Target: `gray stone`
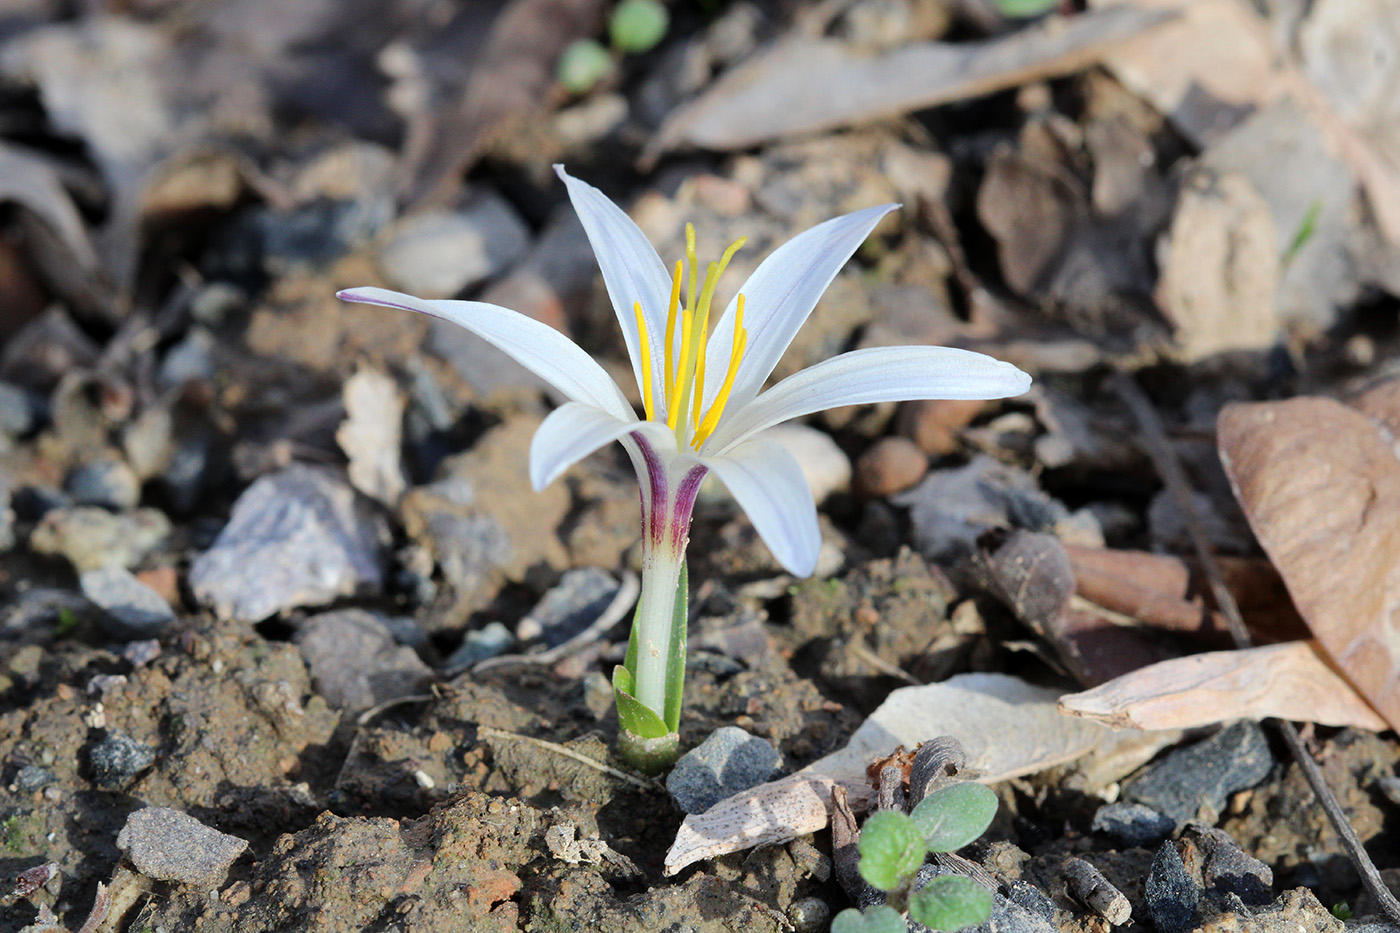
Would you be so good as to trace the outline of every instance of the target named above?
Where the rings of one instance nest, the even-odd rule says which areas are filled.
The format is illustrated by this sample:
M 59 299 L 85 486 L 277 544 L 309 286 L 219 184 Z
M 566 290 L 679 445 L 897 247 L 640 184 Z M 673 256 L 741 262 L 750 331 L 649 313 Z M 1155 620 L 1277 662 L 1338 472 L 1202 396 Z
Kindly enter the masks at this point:
M 222 617 L 255 622 L 292 607 L 321 605 L 363 590 L 376 591 L 382 586 L 381 543 L 389 536 L 383 521 L 366 508 L 347 484 L 327 472 L 297 463 L 256 480 L 236 501 L 230 519 L 212 547 L 193 562 L 188 580 L 196 597 Z
M 105 611 L 100 624 L 107 635 L 124 641 L 158 637 L 167 625 L 176 619 L 176 615 L 166 600 L 124 568 L 110 567 L 83 572 L 78 580 L 85 597 Z
M 505 199 L 488 193 L 461 211 L 422 213 L 405 219 L 379 253 L 379 264 L 387 279 L 396 287 L 425 298 L 445 298 L 497 274 L 523 255 L 530 242 L 529 229 Z
M 155 880 L 194 885 L 202 889 L 216 888 L 223 883 L 232 864 L 249 846 L 245 840 L 213 829 L 181 811 L 162 807 L 146 807 L 131 814 L 117 837 L 117 845 L 140 873 Z
M 504 527 L 494 518 L 485 514 L 461 515 L 446 510 L 430 514 L 426 527 L 426 534 L 444 579 L 459 593 L 471 592 L 482 586 L 501 567 L 509 561 L 511 541 Z
M 1233 895 L 1247 906 L 1255 907 L 1267 905 L 1273 900 L 1272 887 L 1274 878 L 1272 870 L 1267 864 L 1243 851 L 1230 835 L 1223 830 L 1202 822 L 1194 821 L 1189 823 L 1183 836 L 1201 853 L 1201 875 L 1204 886 L 1212 893 Z
M 390 628 L 371 613 L 357 608 L 321 614 L 310 619 L 301 627 L 296 640 L 307 663 L 315 689 L 334 707 L 352 709 L 365 709 L 396 698 L 421 693 L 432 680 L 432 672 L 411 648 L 396 644 Z
M 113 731 L 91 748 L 89 758 L 94 784 L 106 790 L 119 790 L 125 787 L 141 772 L 154 763 L 155 753 L 151 747 L 119 731 Z
M 172 347 L 167 352 L 157 371 L 157 380 L 163 387 L 172 388 L 187 382 L 212 379 L 215 372 L 214 358 L 215 340 L 210 331 L 201 327 L 193 327 L 184 339 Z
M 470 668 L 481 661 L 499 656 L 510 650 L 516 641 L 516 637 L 505 625 L 498 621 L 492 621 L 482 628 L 466 632 L 462 643 L 447 660 L 444 667 L 449 670 L 460 670 Z
M 1000 463 L 985 455 L 979 455 L 964 467 L 933 472 L 915 487 L 890 498 L 894 504 L 909 509 L 915 545 L 927 559 L 944 562 L 958 559 L 972 552 L 976 538 L 991 528 L 1018 527 L 1033 531 L 1050 532 L 1070 515 L 1065 506 L 1039 490 L 1029 474 Z
M 778 765 L 779 754 L 772 744 L 737 727 L 727 726 L 716 730 L 703 742 L 680 759 L 667 777 L 667 789 L 683 811 L 691 814 L 704 812 L 721 800 L 768 780 Z
M 134 508 L 140 502 L 141 484 L 133 469 L 123 461 L 113 457 L 102 457 L 77 466 L 69 473 L 65 481 L 65 489 L 77 504 L 102 507 L 114 510 Z
M 518 624 L 516 634 L 523 641 L 542 637 L 549 647 L 557 646 L 587 628 L 606 608 L 618 590 L 620 584 L 612 575 L 598 568 L 590 567 L 566 571 L 559 581 Z
M 1102 832 L 1115 838 L 1123 845 L 1131 847 L 1147 847 L 1160 842 L 1171 834 L 1177 825 L 1173 819 L 1147 806 L 1135 803 L 1116 802 L 1102 807 L 1094 814 L 1091 829 L 1096 832 Z
M 17 438 L 29 433 L 36 427 L 39 415 L 39 405 L 34 396 L 21 388 L 6 382 L 0 382 L 0 433 L 11 438 Z
M 57 782 L 57 778 L 53 773 L 38 765 L 31 764 L 23 766 L 17 773 L 14 782 L 14 788 L 21 793 L 31 793 Z
M 47 512 L 31 534 L 30 547 L 38 553 L 64 556 L 79 572 L 105 567 L 133 567 L 168 537 L 171 527 L 169 520 L 160 512 L 152 509 L 141 509 L 119 514 L 92 505 L 53 509 Z
M 1193 819 L 1204 808 L 1213 818 L 1223 811 L 1230 794 L 1255 786 L 1267 777 L 1275 762 L 1266 738 L 1257 722 L 1245 720 L 1237 723 L 1196 744 L 1173 751 L 1124 786 L 1123 795 L 1125 800 L 1146 805 L 1164 814 L 1180 826 Z
M 1182 933 L 1194 927 L 1197 907 L 1201 892 L 1189 875 L 1180 854 L 1173 843 L 1169 840 L 1162 843 L 1154 858 L 1145 881 L 1143 895 L 1150 918 L 1160 933 Z

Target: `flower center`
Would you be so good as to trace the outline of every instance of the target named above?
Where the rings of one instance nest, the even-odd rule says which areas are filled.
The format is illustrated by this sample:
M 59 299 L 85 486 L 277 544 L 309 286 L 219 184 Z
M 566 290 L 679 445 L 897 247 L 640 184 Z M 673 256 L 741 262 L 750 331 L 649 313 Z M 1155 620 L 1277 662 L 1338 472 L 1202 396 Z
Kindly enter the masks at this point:
M 710 316 L 715 285 L 733 256 L 747 241 L 743 236 L 729 246 L 718 261 L 709 263 L 703 285 L 698 283 L 694 225 L 686 224 L 686 259 L 675 263 L 664 344 L 665 352 L 663 382 L 666 423 L 676 435 L 678 443 L 688 443 L 697 451 L 718 425 L 733 386 L 747 338 L 743 325 L 745 297 L 742 293 L 737 296 L 733 339 L 726 377 L 706 409 L 704 405 L 705 367 L 711 325 Z M 652 366 L 649 337 L 640 302 L 634 302 L 634 312 L 639 332 L 644 404 L 647 420 L 657 420 L 652 388 Z M 681 306 L 682 279 L 688 282 L 686 302 Z M 677 348 L 677 327 L 680 331 Z

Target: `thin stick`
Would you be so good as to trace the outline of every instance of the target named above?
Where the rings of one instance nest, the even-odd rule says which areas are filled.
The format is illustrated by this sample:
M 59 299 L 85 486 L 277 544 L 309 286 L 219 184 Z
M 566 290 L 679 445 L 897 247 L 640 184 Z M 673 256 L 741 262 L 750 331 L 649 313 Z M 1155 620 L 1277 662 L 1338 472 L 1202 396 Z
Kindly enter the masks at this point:
M 639 778 L 561 745 L 548 741 L 486 726 L 478 726 L 478 735 L 512 740 L 542 748 L 577 761 L 642 789 L 653 790 L 659 788 L 657 782 Z
M 1217 603 L 1237 648 L 1251 648 L 1252 642 L 1238 607 L 1229 589 L 1191 498 L 1191 490 L 1179 461 L 1169 443 L 1161 419 L 1140 386 L 1126 373 L 1118 373 L 1109 382 L 1132 413 L 1142 431 L 1147 454 L 1184 514 L 1193 545 Z M 1268 720 L 1276 725 L 1338 835 L 1368 892 L 1392 922 L 1400 923 L 1400 902 L 1391 894 L 1314 759 L 1304 746 L 1294 724 L 1281 720 Z

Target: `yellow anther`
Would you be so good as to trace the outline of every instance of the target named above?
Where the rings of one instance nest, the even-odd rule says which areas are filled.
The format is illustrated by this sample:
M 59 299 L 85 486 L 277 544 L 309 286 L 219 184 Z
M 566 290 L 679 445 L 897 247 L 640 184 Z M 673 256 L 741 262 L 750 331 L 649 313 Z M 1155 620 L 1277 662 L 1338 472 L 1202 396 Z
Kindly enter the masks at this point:
M 674 272 L 665 336 L 665 349 L 664 392 L 669 411 L 670 402 L 674 392 L 675 373 L 673 366 L 673 344 L 680 297 L 681 283 L 684 268 L 682 260 L 677 260 Z M 648 417 L 650 421 L 651 415 L 649 410 Z
M 641 306 L 639 301 L 634 301 L 634 313 L 638 329 L 639 350 L 642 372 L 642 387 L 645 413 L 647 420 L 652 420 L 654 416 L 651 361 L 650 352 L 649 336 Z
M 697 284 L 695 278 L 698 266 L 695 231 L 692 223 L 687 223 L 685 231 L 686 247 L 686 259 L 689 271 L 688 292 L 686 308 L 693 311 L 695 307 Z
M 714 431 L 723 412 L 736 378 L 739 365 L 746 344 L 747 334 L 743 324 L 745 298 L 742 293 L 737 296 L 733 343 L 726 377 L 709 410 L 698 426 L 692 441 L 693 448 L 697 450 Z

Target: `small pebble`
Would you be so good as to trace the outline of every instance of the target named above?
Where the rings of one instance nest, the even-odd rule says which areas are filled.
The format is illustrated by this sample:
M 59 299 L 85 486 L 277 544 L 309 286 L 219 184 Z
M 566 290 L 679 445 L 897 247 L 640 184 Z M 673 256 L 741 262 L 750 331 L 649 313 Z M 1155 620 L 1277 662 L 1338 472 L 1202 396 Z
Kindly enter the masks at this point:
M 1093 831 L 1106 833 L 1127 847 L 1146 847 L 1154 845 L 1169 836 L 1175 828 L 1175 821 L 1150 807 L 1141 804 L 1117 802 L 1101 807 L 1095 814 L 1091 827 Z
M 667 789 L 683 811 L 690 814 L 703 812 L 721 800 L 768 780 L 778 765 L 779 753 L 770 742 L 734 726 L 726 726 L 716 730 L 703 742 L 680 759 L 667 777 Z
M 1226 831 L 1205 823 L 1192 821 L 1183 836 L 1201 860 L 1201 880 L 1208 890 L 1229 892 L 1251 907 L 1268 905 L 1273 899 L 1272 888 L 1274 877 L 1270 866 L 1246 853 Z
M 109 790 L 119 790 L 125 787 L 142 771 L 154 763 L 155 753 L 151 747 L 119 731 L 113 731 L 91 748 L 89 757 L 94 783 L 101 788 Z
M 508 202 L 493 193 L 457 213 L 428 212 L 412 215 L 401 222 L 379 254 L 379 263 L 386 277 L 393 285 L 414 294 L 434 298 L 449 298 L 466 288 L 498 273 L 519 258 L 530 245 L 530 231 Z
M 154 590 L 141 582 L 128 570 L 118 567 L 109 567 L 83 572 L 78 579 L 84 596 L 105 611 L 99 622 L 104 632 L 111 637 L 124 641 L 157 638 L 176 617 L 170 605 Z
M 139 502 L 141 491 L 140 481 L 133 470 L 124 461 L 105 457 L 82 464 L 69 473 L 65 481 L 65 489 L 79 505 L 95 506 L 115 510 L 134 508 Z
M 791 453 L 800 467 L 815 501 L 819 504 L 832 494 L 845 491 L 850 487 L 853 471 L 850 459 L 827 433 L 803 424 L 782 424 L 763 432 L 763 437 L 777 441 Z
M 161 513 L 152 509 L 141 509 L 121 514 L 114 514 L 102 508 L 87 506 L 52 509 L 45 514 L 30 536 L 30 545 L 36 552 L 63 556 L 80 572 L 106 567 L 132 567 L 167 538 L 171 529 L 170 521 Z
M 981 400 L 924 399 L 906 402 L 900 407 L 896 422 L 899 433 L 908 438 L 928 455 L 942 456 L 955 452 L 962 445 L 957 433 L 972 422 L 988 404 Z
M 221 617 L 256 622 L 288 608 L 320 605 L 364 590 L 376 591 L 382 587 L 381 546 L 388 534 L 383 522 L 362 504 L 348 484 L 332 473 L 297 463 L 258 479 L 235 502 L 230 519 L 213 546 L 193 562 L 188 579 L 195 596 Z
M 422 692 L 432 680 L 432 672 L 411 648 L 396 644 L 390 629 L 373 614 L 361 609 L 348 609 L 318 615 L 306 621 L 298 632 L 296 640 L 309 669 L 315 689 L 335 708 L 365 709 L 393 699 Z
M 866 496 L 874 497 L 890 495 L 912 487 L 922 479 L 928 468 L 928 456 L 913 442 L 903 437 L 886 437 L 878 440 L 863 453 L 856 463 L 855 472 L 856 487 Z
M 549 647 L 557 646 L 587 628 L 607 607 L 619 588 L 619 583 L 612 575 L 600 569 L 590 567 L 567 571 L 526 616 L 518 624 L 516 634 L 523 641 L 542 637 Z
M 39 790 L 56 782 L 57 778 L 52 772 L 38 765 L 30 764 L 20 768 L 15 777 L 14 784 L 15 790 L 21 793 L 29 793 Z
M 502 655 L 511 649 L 516 642 L 516 637 L 505 625 L 498 621 L 492 621 L 480 629 L 473 630 L 466 633 L 462 643 L 445 662 L 444 667 L 449 670 L 460 670 L 470 668 L 481 661 Z
M 816 897 L 806 897 L 795 900 L 788 908 L 787 913 L 796 933 L 821 933 L 827 929 L 831 919 L 831 908 L 826 902 Z
M 1195 926 L 1196 909 L 1201 892 L 1190 877 L 1175 845 L 1169 840 L 1162 843 L 1154 857 L 1144 885 L 1143 896 L 1150 918 L 1160 933 L 1184 933 Z
M 157 880 L 191 885 L 201 889 L 217 888 L 226 879 L 229 867 L 249 846 L 245 840 L 216 830 L 180 811 L 162 807 L 146 807 L 131 814 L 117 837 L 117 846 L 143 875 Z

